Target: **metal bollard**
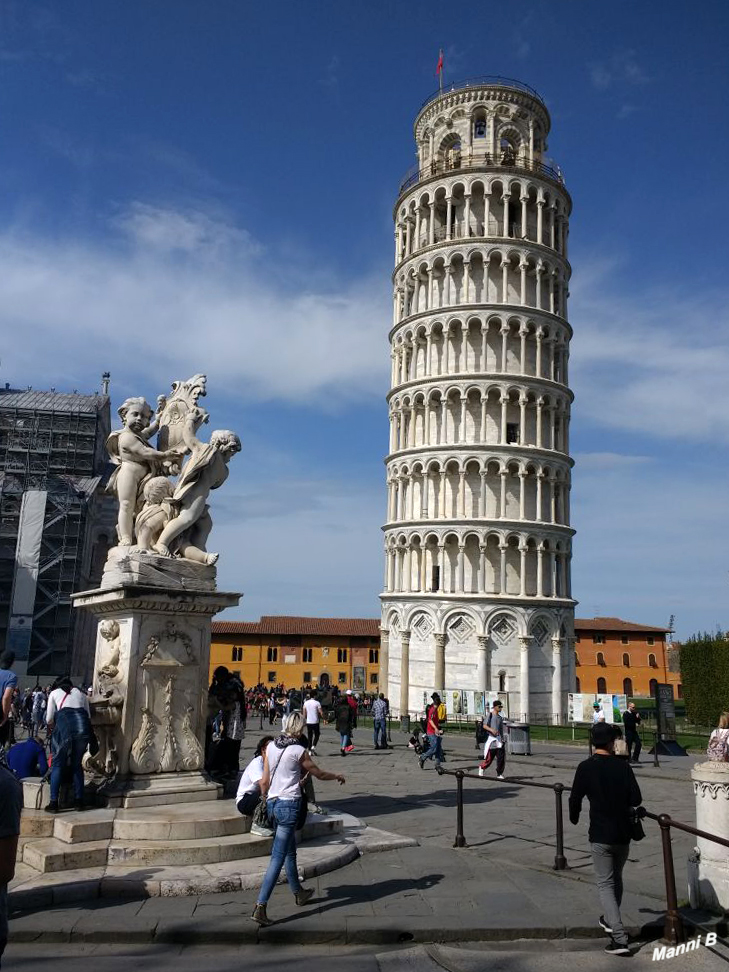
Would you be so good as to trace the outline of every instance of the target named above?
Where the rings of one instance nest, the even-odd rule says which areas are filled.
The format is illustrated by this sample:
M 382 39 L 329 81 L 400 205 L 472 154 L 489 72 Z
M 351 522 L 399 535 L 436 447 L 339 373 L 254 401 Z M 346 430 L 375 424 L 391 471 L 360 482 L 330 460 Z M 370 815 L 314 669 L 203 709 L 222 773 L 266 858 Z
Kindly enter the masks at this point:
M 466 840 L 463 831 L 463 783 L 464 773 L 461 769 L 456 771 L 457 795 L 457 833 L 455 838 L 454 847 L 461 848 L 466 846 Z
M 667 910 L 664 927 L 664 937 L 673 944 L 678 943 L 683 940 L 683 929 L 682 920 L 678 910 L 674 865 L 672 852 L 670 827 L 671 819 L 668 814 L 661 814 L 658 818 L 661 833 L 666 891 Z
M 658 740 L 658 734 L 656 730 L 653 733 L 654 740 L 653 751 L 653 764 L 656 768 L 660 766 L 658 752 L 657 744 Z
M 556 829 L 556 848 L 554 870 L 564 870 L 567 866 L 566 858 L 564 854 L 563 806 L 563 802 L 562 798 L 564 789 L 564 785 L 560 783 L 556 783 L 553 788 L 555 795 Z

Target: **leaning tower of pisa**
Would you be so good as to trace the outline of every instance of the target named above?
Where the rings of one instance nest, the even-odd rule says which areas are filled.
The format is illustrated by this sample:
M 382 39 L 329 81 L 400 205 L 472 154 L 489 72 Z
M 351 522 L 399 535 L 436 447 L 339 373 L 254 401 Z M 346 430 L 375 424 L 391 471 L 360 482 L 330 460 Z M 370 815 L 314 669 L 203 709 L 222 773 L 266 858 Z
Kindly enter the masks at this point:
M 392 373 L 389 396 L 390 440 L 386 463 L 388 488 L 380 682 L 399 714 L 418 712 L 433 691 L 475 690 L 504 700 L 511 719 L 566 719 L 567 695 L 574 683 L 574 631 L 570 576 L 571 563 L 569 420 L 572 395 L 568 386 L 569 340 L 567 235 L 571 201 L 558 166 L 545 156 L 551 117 L 536 91 L 511 79 L 487 78 L 456 85 L 431 97 L 420 110 L 414 124 L 418 163 L 401 185 L 395 208 L 395 253 L 393 322 L 390 334 Z

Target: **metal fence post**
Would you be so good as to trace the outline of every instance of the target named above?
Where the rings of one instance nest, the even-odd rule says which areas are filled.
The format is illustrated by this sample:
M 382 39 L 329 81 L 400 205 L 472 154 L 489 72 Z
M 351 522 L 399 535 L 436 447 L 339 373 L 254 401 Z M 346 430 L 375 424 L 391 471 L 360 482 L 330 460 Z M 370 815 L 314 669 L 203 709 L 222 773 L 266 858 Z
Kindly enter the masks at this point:
M 563 802 L 562 798 L 564 789 L 564 785 L 560 783 L 555 783 L 553 787 L 555 796 L 556 828 L 556 848 L 554 870 L 564 870 L 567 866 L 564 850 L 563 811 Z
M 653 744 L 653 764 L 656 768 L 660 766 L 657 746 L 658 740 L 658 734 L 656 730 L 653 733 L 654 746 Z
M 466 846 L 466 840 L 463 831 L 463 783 L 464 773 L 461 769 L 455 772 L 457 787 L 457 833 L 455 838 L 454 847 L 461 848 Z
M 658 818 L 661 834 L 663 854 L 667 910 L 664 928 L 664 937 L 672 943 L 679 943 L 683 938 L 683 929 L 682 920 L 678 910 L 674 865 L 671 842 L 671 817 L 667 814 L 661 814 Z

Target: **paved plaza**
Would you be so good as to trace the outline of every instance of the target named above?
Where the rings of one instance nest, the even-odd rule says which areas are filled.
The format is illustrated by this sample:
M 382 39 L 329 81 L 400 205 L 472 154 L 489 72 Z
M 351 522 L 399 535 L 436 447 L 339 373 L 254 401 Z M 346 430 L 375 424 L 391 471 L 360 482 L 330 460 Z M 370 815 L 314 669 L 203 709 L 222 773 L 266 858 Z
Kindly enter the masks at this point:
M 255 890 L 210 895 L 132 900 L 98 899 L 12 916 L 7 968 L 32 969 L 28 956 L 54 953 L 57 970 L 86 953 L 109 956 L 109 970 L 133 968 L 190 969 L 201 950 L 218 954 L 215 968 L 232 968 L 246 950 L 254 949 L 257 970 L 282 959 L 285 948 L 306 945 L 309 961 L 321 970 L 340 961 L 342 945 L 354 969 L 382 968 L 396 972 L 389 955 L 437 969 L 440 959 L 454 968 L 472 968 L 463 949 L 487 949 L 489 968 L 517 969 L 563 967 L 565 948 L 589 953 L 591 969 L 606 968 L 617 960 L 602 953 L 605 937 L 596 924 L 599 911 L 587 841 L 587 804 L 579 827 L 569 825 L 565 801 L 565 852 L 569 870 L 554 872 L 554 797 L 552 791 L 518 786 L 516 779 L 570 785 L 574 769 L 587 750 L 555 745 L 536 746 L 532 757 L 513 757 L 507 762 L 505 782 L 470 780 L 465 781 L 464 818 L 465 848 L 453 849 L 456 821 L 454 777 L 437 775 L 431 762 L 422 771 L 402 732 L 393 730 L 393 749 L 385 752 L 373 750 L 368 729 L 357 730 L 355 752 L 342 759 L 333 730 L 324 731 L 316 761 L 347 776 L 345 787 L 317 783 L 317 798 L 325 807 L 360 817 L 373 827 L 418 839 L 419 846 L 363 855 L 351 864 L 311 880 L 317 894 L 307 908 L 297 909 L 285 885 L 277 888 L 268 907 L 274 926 L 261 930 L 248 918 L 256 896 Z M 625 874 L 624 920 L 634 935 L 661 921 L 665 904 L 661 847 L 656 824 L 646 820 L 647 839 L 633 846 Z M 646 807 L 694 823 L 693 795 L 688 773 L 696 758 L 663 758 L 658 769 L 647 763 L 637 769 Z M 479 758 L 471 737 L 446 736 L 447 769 L 475 769 Z M 685 858 L 693 845 L 692 838 L 676 832 L 674 844 L 679 900 L 686 899 Z M 461 949 L 455 959 L 407 951 L 433 941 Z M 705 950 L 692 956 L 692 967 L 699 969 L 720 961 Z M 245 741 L 243 759 L 252 749 L 259 732 L 252 730 Z M 650 946 L 638 961 L 651 961 Z

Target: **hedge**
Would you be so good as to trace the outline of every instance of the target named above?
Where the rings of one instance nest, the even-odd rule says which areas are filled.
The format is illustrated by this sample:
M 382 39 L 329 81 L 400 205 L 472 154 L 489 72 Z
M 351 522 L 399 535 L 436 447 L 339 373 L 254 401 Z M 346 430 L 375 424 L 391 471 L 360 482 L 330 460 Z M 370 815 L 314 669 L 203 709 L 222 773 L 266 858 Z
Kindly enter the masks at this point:
M 728 633 L 717 633 L 713 635 L 703 633 L 691 637 L 680 647 L 680 665 L 687 718 L 694 724 L 717 727 L 720 714 L 729 709 L 729 640 Z

